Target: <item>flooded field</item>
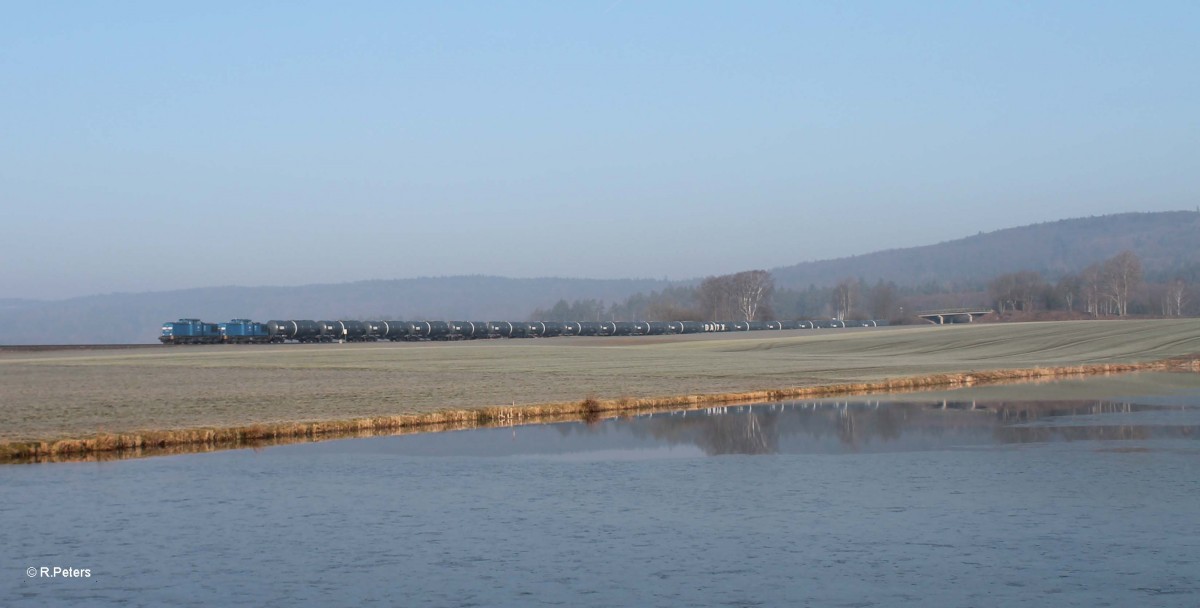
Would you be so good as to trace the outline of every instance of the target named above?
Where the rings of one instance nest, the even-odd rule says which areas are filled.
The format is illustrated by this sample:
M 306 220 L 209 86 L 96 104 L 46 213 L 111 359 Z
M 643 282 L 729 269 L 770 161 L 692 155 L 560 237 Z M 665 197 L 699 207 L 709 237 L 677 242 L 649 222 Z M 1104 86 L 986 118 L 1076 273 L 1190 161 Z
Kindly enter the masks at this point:
M 460 606 L 532 605 L 1125 606 L 1196 606 L 1200 596 L 1200 373 L 1134 375 L 879 397 L 786 402 L 543 425 L 348 440 L 99 463 L 0 466 L 0 542 L 8 549 L 0 560 L 0 605 L 188 606 L 397 605 Z

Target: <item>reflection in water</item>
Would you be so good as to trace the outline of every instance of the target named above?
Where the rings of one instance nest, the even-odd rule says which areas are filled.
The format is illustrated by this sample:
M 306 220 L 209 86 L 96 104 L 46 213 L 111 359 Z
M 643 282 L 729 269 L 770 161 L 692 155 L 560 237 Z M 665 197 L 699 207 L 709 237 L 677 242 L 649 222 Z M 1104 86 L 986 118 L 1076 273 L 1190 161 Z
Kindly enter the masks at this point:
M 495 456 L 583 454 L 617 450 L 630 458 L 646 458 L 657 447 L 668 451 L 660 457 L 683 457 L 673 446 L 688 447 L 694 455 L 891 452 L 934 450 L 965 447 L 1057 441 L 1106 440 L 1192 439 L 1200 437 L 1200 410 L 1191 398 L 1167 405 L 1119 401 L 934 401 L 836 400 L 798 401 L 622 415 L 605 419 L 595 418 L 583 423 L 569 415 L 530 425 L 498 424 L 483 428 L 465 424 L 417 427 L 379 433 L 367 430 L 349 436 L 384 441 L 334 442 L 338 445 L 322 448 L 310 438 L 287 438 L 226 445 L 183 446 L 37 458 L 30 460 L 109 460 L 178 453 L 268 447 L 301 442 L 317 450 L 371 451 L 379 444 L 396 453 L 445 456 L 452 455 Z M 511 441 L 496 441 L 496 436 L 511 436 Z
M 707 455 L 746 454 L 902 451 L 978 445 L 1087 440 L 1135 440 L 1159 438 L 1195 438 L 1200 435 L 1200 411 L 1192 408 L 1091 401 L 1018 402 L 943 401 L 928 403 L 865 401 L 816 401 L 728 407 L 626 418 L 588 427 L 592 433 L 615 431 L 672 445 L 695 444 Z M 562 425 L 562 432 L 581 431 L 580 425 Z
M 703 425 L 702 432 L 695 442 L 709 455 L 726 454 L 767 454 L 777 452 L 779 435 L 777 427 L 778 413 L 770 412 L 754 412 L 739 416 L 726 415 L 710 417 L 712 424 Z

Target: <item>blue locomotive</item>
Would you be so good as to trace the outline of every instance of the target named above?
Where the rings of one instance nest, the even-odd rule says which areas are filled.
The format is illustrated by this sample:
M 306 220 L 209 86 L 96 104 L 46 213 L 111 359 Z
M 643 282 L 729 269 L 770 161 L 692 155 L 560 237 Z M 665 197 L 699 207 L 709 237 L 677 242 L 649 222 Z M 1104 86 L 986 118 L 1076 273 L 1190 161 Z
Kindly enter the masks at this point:
M 246 319 L 234 319 L 227 323 L 219 324 L 218 328 L 222 336 L 222 342 L 242 344 L 271 342 L 271 336 L 265 324 Z
M 218 324 L 204 322 L 199 319 L 184 318 L 177 321 L 164 323 L 161 329 L 160 341 L 166 344 L 214 344 L 223 342 L 222 335 Z

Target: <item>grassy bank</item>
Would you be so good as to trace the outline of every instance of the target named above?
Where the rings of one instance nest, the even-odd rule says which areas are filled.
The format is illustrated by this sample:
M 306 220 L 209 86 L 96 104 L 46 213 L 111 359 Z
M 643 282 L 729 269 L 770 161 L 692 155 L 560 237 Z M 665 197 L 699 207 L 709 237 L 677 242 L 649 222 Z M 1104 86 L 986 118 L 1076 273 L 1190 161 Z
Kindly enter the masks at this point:
M 1068 322 L 632 338 L 589 338 L 459 343 L 181 347 L 130 351 L 0 352 L 0 460 L 33 459 L 118 451 L 237 445 L 422 428 L 459 428 L 492 422 L 528 421 L 542 417 L 589 417 L 619 411 L 957 386 L 1076 374 L 1192 367 L 1187 357 L 1200 352 L 1200 320 Z

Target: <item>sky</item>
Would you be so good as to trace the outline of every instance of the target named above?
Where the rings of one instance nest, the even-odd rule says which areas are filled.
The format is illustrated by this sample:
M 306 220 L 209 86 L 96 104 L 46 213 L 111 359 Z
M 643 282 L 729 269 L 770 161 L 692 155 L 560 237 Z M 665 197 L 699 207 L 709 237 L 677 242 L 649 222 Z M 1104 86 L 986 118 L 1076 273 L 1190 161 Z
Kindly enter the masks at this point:
M 42 299 L 226 285 L 289 285 L 461 274 L 682 279 L 928 244 L 1031 223 L 1122 212 L 1194 209 L 1200 200 L 1200 2 L 744 2 L 581 0 L 569 2 L 0 2 L 0 298 Z

